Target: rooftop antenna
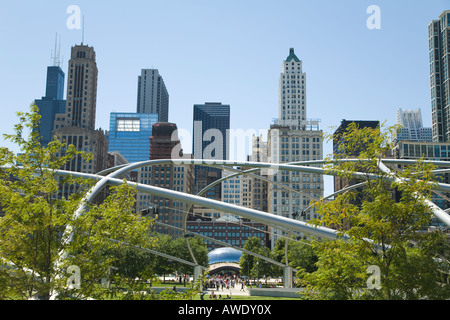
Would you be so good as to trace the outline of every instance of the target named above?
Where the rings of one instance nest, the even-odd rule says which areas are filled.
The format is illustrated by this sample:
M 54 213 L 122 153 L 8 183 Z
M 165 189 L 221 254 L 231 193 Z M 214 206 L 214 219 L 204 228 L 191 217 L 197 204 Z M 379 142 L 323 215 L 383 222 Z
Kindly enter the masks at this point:
M 85 18 L 83 14 L 82 29 L 82 43 L 81 43 L 83 46 L 84 41 L 85 25 Z
M 58 66 L 62 68 L 63 68 L 63 62 L 64 58 L 65 57 L 61 56 L 61 36 L 60 34 L 59 40 L 58 57 Z
M 58 35 L 56 32 L 55 39 L 55 48 L 53 52 L 53 66 L 56 66 L 57 64 L 57 55 L 56 57 L 57 53 L 56 55 L 57 47 L 57 39 Z
M 59 46 L 58 43 L 58 35 L 56 32 L 55 41 L 55 48 L 53 53 L 52 54 L 53 66 L 56 66 L 61 67 L 61 62 L 62 64 L 61 57 L 61 36 L 59 36 Z

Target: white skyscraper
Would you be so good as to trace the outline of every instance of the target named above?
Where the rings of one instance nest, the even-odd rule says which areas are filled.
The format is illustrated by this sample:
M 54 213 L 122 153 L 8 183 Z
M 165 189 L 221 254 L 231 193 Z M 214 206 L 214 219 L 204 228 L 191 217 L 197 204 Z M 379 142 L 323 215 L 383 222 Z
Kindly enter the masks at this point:
M 283 63 L 279 83 L 279 118 L 275 120 L 270 129 L 268 139 L 268 146 L 269 158 L 274 162 L 282 163 L 323 160 L 323 145 L 322 132 L 319 128 L 319 120 L 307 120 L 306 103 L 306 75 L 302 70 L 302 63 L 291 47 L 289 56 Z M 324 191 L 324 185 L 322 176 L 316 174 L 277 170 L 275 180 L 279 183 L 283 184 L 286 188 L 273 184 L 269 184 L 268 201 L 268 211 L 273 214 L 296 219 L 307 220 L 317 217 L 313 209 L 308 209 L 311 200 L 322 198 Z M 283 232 L 272 228 L 271 232 L 272 246 Z
M 287 125 L 295 130 L 301 129 L 302 124 L 304 124 L 306 117 L 306 75 L 302 70 L 302 63 L 295 54 L 293 48 L 290 48 L 290 54 L 284 62 L 283 60 L 282 71 L 279 81 L 279 119 L 282 123 L 278 124 Z
M 169 102 L 169 95 L 162 77 L 157 69 L 142 69 L 141 74 L 138 78 L 138 82 L 137 113 L 151 113 L 159 115 L 159 122 L 168 122 Z
M 402 126 L 401 130 L 397 134 L 396 141 L 401 141 L 405 140 L 412 141 L 421 141 L 432 142 L 432 127 L 423 127 L 421 113 L 420 109 L 412 110 L 402 110 L 401 108 L 397 110 L 397 124 Z

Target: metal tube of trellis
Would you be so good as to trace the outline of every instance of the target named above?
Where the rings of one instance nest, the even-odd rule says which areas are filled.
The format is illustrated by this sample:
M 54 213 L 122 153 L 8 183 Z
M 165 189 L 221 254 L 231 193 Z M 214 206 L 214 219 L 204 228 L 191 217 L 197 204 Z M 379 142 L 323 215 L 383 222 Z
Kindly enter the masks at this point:
M 298 221 L 284 217 L 248 208 L 245 208 L 223 202 L 188 194 L 182 192 L 165 189 L 153 186 L 145 185 L 126 181 L 126 183 L 132 186 L 135 186 L 138 191 L 191 204 L 195 204 L 230 213 L 263 223 L 272 224 L 297 231 L 306 233 L 320 237 L 331 239 L 335 239 L 337 237 L 337 233 L 335 230 L 319 226 L 308 225 L 304 222 Z M 107 176 L 106 178 L 111 185 L 119 185 L 124 183 L 125 181 Z M 89 177 L 94 178 L 96 175 L 85 174 L 81 173 L 75 173 L 78 176 L 89 178 Z M 74 173 L 65 171 L 59 171 L 58 175 L 72 175 Z
M 435 204 L 429 200 L 428 199 L 424 199 L 424 201 L 431 209 L 434 216 L 446 225 L 450 227 L 450 215 L 449 215 Z M 379 169 L 388 174 L 392 174 L 391 173 L 390 169 L 386 167 L 383 162 L 384 160 L 378 162 Z M 405 179 L 401 179 L 396 177 L 394 177 L 395 181 L 399 183 L 403 183 Z
M 137 246 L 125 242 L 112 239 L 108 239 L 108 241 L 109 241 L 125 245 L 131 247 L 132 247 L 137 250 L 160 256 L 174 261 L 194 267 L 198 264 L 196 264 L 195 263 L 176 257 L 163 253 L 150 249 Z

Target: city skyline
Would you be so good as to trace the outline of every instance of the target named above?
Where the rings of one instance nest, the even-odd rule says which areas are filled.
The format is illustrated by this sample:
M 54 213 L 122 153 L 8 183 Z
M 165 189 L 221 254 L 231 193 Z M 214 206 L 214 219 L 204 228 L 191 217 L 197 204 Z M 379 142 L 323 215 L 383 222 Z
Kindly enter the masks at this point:
M 329 134 L 344 119 L 386 121 L 394 125 L 397 108 L 421 109 L 425 126 L 431 126 L 431 116 L 427 25 L 445 10 L 446 1 L 426 2 L 409 6 L 381 1 L 377 3 L 381 10 L 381 30 L 370 30 L 365 23 L 370 16 L 365 10 L 373 3 L 352 1 L 336 4 L 330 1 L 320 1 L 313 4 L 296 1 L 284 1 L 276 4 L 261 4 L 251 1 L 237 7 L 237 3 L 215 4 L 194 1 L 189 6 L 179 1 L 173 1 L 180 13 L 168 14 L 172 6 L 152 2 L 135 5 L 159 13 L 166 19 L 153 34 L 159 41 L 158 46 L 143 43 L 139 38 L 150 29 L 138 30 L 135 22 L 143 13 L 133 9 L 133 15 L 127 15 L 119 6 L 76 2 L 86 19 L 85 44 L 95 47 L 99 71 L 96 127 L 108 130 L 110 112 L 134 112 L 136 103 L 136 75 L 144 68 L 158 68 L 164 76 L 171 98 L 169 121 L 177 124 L 178 128 L 190 130 L 192 121 L 192 105 L 209 101 L 221 101 L 232 106 L 231 128 L 267 130 L 278 112 L 278 83 L 281 63 L 290 48 L 294 48 L 308 76 L 308 117 L 321 119 L 320 129 Z M 21 34 L 5 33 L 5 39 L 10 45 L 1 55 L 3 61 L 11 61 L 5 66 L 2 81 L 6 111 L 1 123 L 4 133 L 9 133 L 17 119 L 15 111 L 26 111 L 33 100 L 42 96 L 45 90 L 45 70 L 50 64 L 55 32 L 62 35 L 61 46 L 63 59 L 62 70 L 67 74 L 67 59 L 71 46 L 81 43 L 82 30 L 69 30 L 66 25 L 68 2 L 48 7 L 30 1 L 28 5 L 0 4 L 2 31 L 12 29 Z M 221 14 L 231 17 L 233 22 L 228 25 L 212 24 Z M 41 15 L 45 18 L 39 26 L 31 25 L 33 15 Z M 27 76 L 18 86 L 14 77 L 27 69 Z M 409 52 L 400 61 L 392 58 L 395 52 Z M 324 143 L 324 156 L 331 153 L 330 143 Z M 308 27 L 313 21 L 321 21 L 314 28 Z M 18 59 L 18 51 L 28 59 Z

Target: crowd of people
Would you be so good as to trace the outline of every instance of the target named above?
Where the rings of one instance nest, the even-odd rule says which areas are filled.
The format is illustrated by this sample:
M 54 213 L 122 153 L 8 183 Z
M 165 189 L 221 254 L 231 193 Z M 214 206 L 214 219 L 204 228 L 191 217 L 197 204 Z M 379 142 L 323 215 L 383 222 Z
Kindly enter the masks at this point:
M 248 285 L 248 280 L 235 274 L 231 275 L 222 275 L 218 274 L 209 278 L 209 280 L 205 283 L 204 288 L 207 289 L 212 289 L 224 291 L 225 290 L 233 290 L 238 289 L 243 292 Z

